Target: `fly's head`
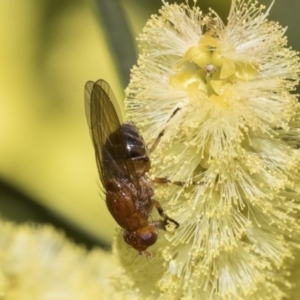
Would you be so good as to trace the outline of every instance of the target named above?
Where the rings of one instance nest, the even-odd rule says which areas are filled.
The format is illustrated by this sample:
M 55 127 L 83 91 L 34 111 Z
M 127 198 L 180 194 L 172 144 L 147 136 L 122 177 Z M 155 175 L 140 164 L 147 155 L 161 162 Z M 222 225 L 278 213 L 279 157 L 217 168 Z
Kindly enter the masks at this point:
M 158 236 L 155 227 L 148 225 L 145 226 L 137 229 L 138 230 L 132 231 L 124 230 L 123 235 L 123 237 L 126 243 L 133 247 L 134 249 L 138 250 L 140 254 L 144 251 L 148 257 L 149 256 L 147 251 L 146 250 L 149 246 L 154 245 L 156 241 Z

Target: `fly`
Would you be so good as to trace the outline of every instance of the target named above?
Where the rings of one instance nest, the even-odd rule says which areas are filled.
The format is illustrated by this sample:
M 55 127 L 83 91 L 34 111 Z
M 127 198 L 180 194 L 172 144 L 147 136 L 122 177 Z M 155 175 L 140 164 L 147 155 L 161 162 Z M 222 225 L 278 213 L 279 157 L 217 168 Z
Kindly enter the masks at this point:
M 106 191 L 106 201 L 107 207 L 111 214 L 119 225 L 123 228 L 123 237 L 126 243 L 133 247 L 141 254 L 144 252 L 147 256 L 152 256 L 146 249 L 155 243 L 158 237 L 157 228 L 166 230 L 166 225 L 170 222 L 174 223 L 176 228 L 180 225 L 176 221 L 166 215 L 159 202 L 153 199 L 154 194 L 151 181 L 147 178 L 146 173 L 151 169 L 151 164 L 147 149 L 143 138 L 138 129 L 133 122 L 122 123 L 119 109 L 114 95 L 108 83 L 102 79 L 96 82 L 88 81 L 85 86 L 85 105 L 87 118 L 95 153 L 98 171 L 101 182 Z M 154 206 L 162 218 L 156 221 L 148 221 Z

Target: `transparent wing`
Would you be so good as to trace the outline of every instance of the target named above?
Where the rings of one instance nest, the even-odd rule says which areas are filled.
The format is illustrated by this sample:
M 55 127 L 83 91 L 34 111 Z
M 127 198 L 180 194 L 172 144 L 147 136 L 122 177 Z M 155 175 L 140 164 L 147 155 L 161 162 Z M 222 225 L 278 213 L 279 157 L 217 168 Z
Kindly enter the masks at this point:
M 108 83 L 103 80 L 99 80 L 96 82 L 88 81 L 85 86 L 85 104 L 86 114 L 91 136 L 93 142 L 98 170 L 101 181 L 105 188 L 108 179 L 114 177 L 123 178 L 131 181 L 137 185 L 138 183 L 134 167 L 128 153 L 124 137 L 121 126 L 120 113 L 115 97 Z

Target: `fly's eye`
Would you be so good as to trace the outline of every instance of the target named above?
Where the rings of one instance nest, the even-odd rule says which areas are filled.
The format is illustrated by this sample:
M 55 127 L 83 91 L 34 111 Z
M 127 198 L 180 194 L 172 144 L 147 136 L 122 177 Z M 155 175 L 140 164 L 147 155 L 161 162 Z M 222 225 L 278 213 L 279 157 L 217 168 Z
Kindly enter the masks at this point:
M 146 226 L 139 230 L 139 232 L 140 244 L 146 247 L 148 247 L 152 245 L 156 242 L 157 238 L 157 234 L 155 228 L 151 226 Z
M 126 230 L 124 230 L 123 235 L 123 237 L 126 243 L 127 243 L 134 248 L 139 251 L 145 251 L 147 248 L 155 243 L 157 239 L 157 234 L 155 228 L 152 226 L 146 226 L 139 229 L 136 231 L 131 232 Z

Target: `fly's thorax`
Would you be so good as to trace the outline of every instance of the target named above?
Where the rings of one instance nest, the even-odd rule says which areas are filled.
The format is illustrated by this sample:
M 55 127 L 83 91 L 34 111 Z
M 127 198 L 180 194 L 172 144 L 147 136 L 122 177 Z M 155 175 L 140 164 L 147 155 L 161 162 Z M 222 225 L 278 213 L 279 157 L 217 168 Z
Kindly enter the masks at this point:
M 139 187 L 138 196 L 141 202 L 144 203 L 149 202 L 150 207 L 151 205 L 151 200 L 154 195 L 154 192 L 152 186 L 152 182 L 145 176 L 141 176 L 139 179 Z
M 140 133 L 138 129 L 133 122 L 127 122 L 122 125 L 121 129 L 123 132 L 126 144 L 126 146 L 129 156 L 133 163 L 137 176 L 140 177 L 150 170 L 151 164 L 147 149 L 143 138 Z

